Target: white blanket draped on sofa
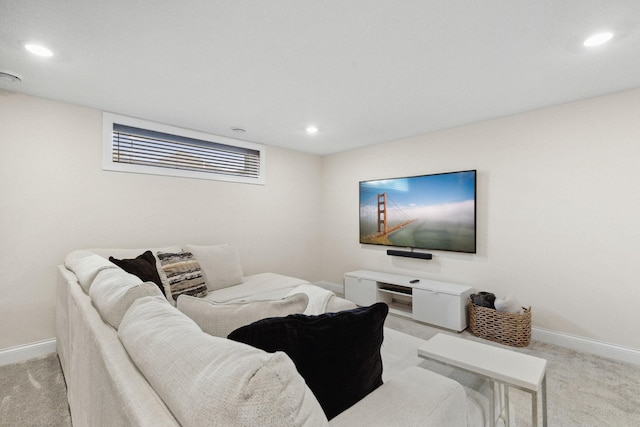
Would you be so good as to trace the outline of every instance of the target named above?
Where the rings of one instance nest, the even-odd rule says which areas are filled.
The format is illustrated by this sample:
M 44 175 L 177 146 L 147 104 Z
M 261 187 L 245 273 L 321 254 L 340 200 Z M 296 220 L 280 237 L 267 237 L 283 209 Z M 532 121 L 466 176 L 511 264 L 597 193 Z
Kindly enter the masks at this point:
M 291 295 L 303 293 L 307 295 L 309 299 L 307 307 L 303 314 L 308 315 L 318 315 L 326 312 L 328 301 L 334 294 L 333 292 L 317 286 L 309 284 L 305 284 L 297 287 L 290 291 L 287 295 L 287 297 Z

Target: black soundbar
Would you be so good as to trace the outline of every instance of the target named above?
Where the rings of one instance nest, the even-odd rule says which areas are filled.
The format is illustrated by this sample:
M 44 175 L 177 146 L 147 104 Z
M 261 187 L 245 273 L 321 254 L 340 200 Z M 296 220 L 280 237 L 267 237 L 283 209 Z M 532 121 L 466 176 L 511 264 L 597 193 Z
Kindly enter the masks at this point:
M 428 253 L 416 252 L 411 252 L 395 250 L 387 250 L 387 255 L 396 256 L 406 257 L 410 258 L 427 259 L 432 259 L 432 254 Z

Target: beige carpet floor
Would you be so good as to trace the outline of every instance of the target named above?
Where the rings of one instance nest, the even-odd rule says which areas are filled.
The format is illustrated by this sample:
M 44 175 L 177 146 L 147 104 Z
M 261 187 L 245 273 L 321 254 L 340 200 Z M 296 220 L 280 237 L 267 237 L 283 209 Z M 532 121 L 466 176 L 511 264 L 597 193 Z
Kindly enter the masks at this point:
M 66 395 L 66 387 L 58 358 L 56 352 L 48 355 L 23 362 L 4 366 L 0 366 L 0 427 L 71 427 L 71 420 Z

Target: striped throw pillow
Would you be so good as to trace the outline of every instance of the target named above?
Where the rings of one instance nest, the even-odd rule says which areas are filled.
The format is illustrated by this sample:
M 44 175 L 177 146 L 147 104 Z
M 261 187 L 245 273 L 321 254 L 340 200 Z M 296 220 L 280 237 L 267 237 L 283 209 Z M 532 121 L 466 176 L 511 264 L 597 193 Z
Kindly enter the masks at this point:
M 204 297 L 207 293 L 207 288 L 199 264 L 191 252 L 180 252 L 176 253 L 158 252 L 157 254 L 161 267 L 160 275 L 164 288 L 167 299 L 175 305 L 178 296 L 183 295 L 188 295 L 196 297 Z

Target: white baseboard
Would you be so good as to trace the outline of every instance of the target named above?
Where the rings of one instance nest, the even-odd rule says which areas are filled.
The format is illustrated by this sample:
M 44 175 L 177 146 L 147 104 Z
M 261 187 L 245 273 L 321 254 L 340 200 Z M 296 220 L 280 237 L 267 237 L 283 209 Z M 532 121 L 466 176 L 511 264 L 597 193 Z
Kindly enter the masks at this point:
M 52 338 L 46 340 L 0 350 L 0 366 L 2 366 L 19 362 L 51 353 L 56 352 L 56 338 Z
M 633 364 L 640 365 L 640 350 L 615 344 L 595 340 L 542 328 L 532 327 L 532 339 L 538 341 L 556 345 L 578 351 L 594 354 L 599 356 Z

